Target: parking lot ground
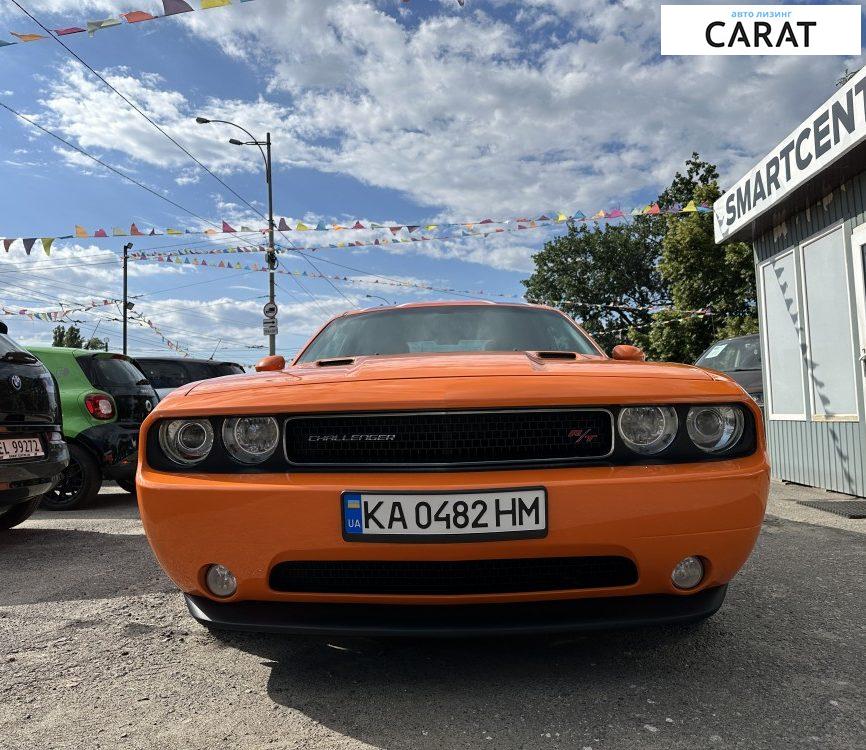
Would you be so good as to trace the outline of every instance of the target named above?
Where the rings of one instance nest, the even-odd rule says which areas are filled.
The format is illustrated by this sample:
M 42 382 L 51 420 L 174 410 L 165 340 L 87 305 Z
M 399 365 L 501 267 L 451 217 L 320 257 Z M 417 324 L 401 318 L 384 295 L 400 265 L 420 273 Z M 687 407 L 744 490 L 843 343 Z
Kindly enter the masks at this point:
M 826 494 L 774 484 L 770 514 L 753 557 L 731 586 L 724 608 L 705 625 L 542 638 L 471 641 L 348 641 L 239 635 L 215 639 L 189 617 L 181 598 L 157 565 L 144 538 L 133 499 L 115 488 L 104 490 L 94 508 L 70 513 L 41 512 L 0 539 L 0 747 L 4 750 L 122 748 L 384 748 L 390 750 L 471 748 L 781 748 L 858 749 L 866 746 L 866 521 L 841 523 L 844 519 L 796 506 L 797 493 Z

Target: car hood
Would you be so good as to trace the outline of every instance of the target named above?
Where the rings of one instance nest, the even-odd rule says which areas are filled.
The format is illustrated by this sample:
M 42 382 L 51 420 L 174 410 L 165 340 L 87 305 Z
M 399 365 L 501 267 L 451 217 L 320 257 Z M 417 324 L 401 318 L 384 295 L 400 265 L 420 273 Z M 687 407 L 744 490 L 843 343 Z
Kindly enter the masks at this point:
M 205 414 L 435 409 L 455 409 L 681 402 L 749 399 L 735 382 L 722 374 L 687 365 L 622 361 L 584 355 L 574 360 L 544 360 L 531 353 L 506 353 L 502 354 L 415 355 L 360 357 L 348 364 L 321 366 L 313 363 L 296 366 L 280 371 L 230 376 L 192 383 L 172 392 L 154 411 L 155 416 Z
M 356 357 L 346 364 L 320 365 L 313 363 L 297 365 L 275 373 L 260 373 L 212 379 L 194 384 L 185 393 L 205 394 L 319 384 L 411 379 L 531 377 L 630 378 L 656 378 L 668 380 L 711 380 L 712 376 L 703 369 L 688 365 L 614 360 L 597 356 L 579 355 L 573 360 L 545 360 L 532 352 L 487 354 L 420 354 Z

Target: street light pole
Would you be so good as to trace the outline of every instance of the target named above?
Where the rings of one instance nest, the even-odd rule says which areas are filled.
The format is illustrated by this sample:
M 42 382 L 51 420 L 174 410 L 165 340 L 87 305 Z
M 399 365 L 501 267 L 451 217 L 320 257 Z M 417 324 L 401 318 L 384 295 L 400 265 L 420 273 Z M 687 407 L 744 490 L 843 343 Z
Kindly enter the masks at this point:
M 384 302 L 388 305 L 397 304 L 390 301 L 385 298 L 378 295 L 370 294 L 366 294 L 365 296 L 366 298 L 383 300 L 382 301 Z
M 257 140 L 249 131 L 233 122 L 221 120 L 212 120 L 202 117 L 196 117 L 196 123 L 201 124 L 217 123 L 230 125 L 244 132 L 251 140 L 245 143 L 233 138 L 228 141 L 234 145 L 249 145 L 259 147 L 265 163 L 266 179 L 268 191 L 268 249 L 266 255 L 267 264 L 269 275 L 269 293 L 268 297 L 272 308 L 275 304 L 275 280 L 276 254 L 274 242 L 274 233 L 275 225 L 273 213 L 273 194 L 271 148 L 271 137 L 269 131 L 266 135 L 266 141 Z M 276 355 L 276 333 L 268 334 L 269 342 L 269 354 Z
M 272 182 L 271 139 L 269 131 L 266 135 L 266 173 L 268 192 L 269 248 L 267 254 L 267 263 L 269 271 L 269 301 L 273 307 L 275 303 L 275 278 L 276 256 L 274 242 L 273 190 Z M 272 333 L 269 337 L 269 355 L 276 355 L 276 335 Z
M 123 299 L 122 303 L 123 307 L 122 314 L 122 354 L 127 355 L 127 329 L 128 307 L 128 251 L 133 247 L 133 243 L 127 243 L 123 245 Z

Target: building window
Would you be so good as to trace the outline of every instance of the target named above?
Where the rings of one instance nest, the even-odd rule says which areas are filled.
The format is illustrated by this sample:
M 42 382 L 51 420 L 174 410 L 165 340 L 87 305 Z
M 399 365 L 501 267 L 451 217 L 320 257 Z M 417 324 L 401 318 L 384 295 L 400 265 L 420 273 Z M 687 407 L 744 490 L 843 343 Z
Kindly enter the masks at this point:
M 806 416 L 803 374 L 803 338 L 797 279 L 797 265 L 794 251 L 790 251 L 774 258 L 760 266 L 760 289 L 763 311 L 762 332 L 765 357 L 765 394 L 768 411 L 771 419 L 795 419 L 804 420 Z
M 843 229 L 840 227 L 802 246 L 803 312 L 806 340 L 806 368 L 808 379 L 812 419 L 817 421 L 834 420 L 857 420 L 857 378 L 856 359 L 853 348 L 852 301 L 849 289 L 848 266 Z

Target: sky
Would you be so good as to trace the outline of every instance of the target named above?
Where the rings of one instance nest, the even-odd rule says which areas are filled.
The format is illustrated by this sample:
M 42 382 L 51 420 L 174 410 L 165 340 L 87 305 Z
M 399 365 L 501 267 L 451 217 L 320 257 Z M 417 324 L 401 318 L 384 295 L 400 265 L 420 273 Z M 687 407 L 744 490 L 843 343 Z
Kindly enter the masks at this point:
M 463 8 L 454 0 L 235 0 L 234 5 L 62 37 L 67 46 L 175 140 L 174 144 L 52 39 L 0 48 L 0 102 L 146 186 L 134 185 L 0 108 L 0 238 L 73 235 L 73 228 L 177 228 L 201 231 L 223 221 L 257 230 L 266 226 L 266 188 L 259 150 L 230 145 L 226 139 L 243 135 L 227 126 L 195 124 L 196 115 L 236 122 L 260 138 L 272 133 L 275 214 L 291 222 L 432 224 L 629 208 L 654 200 L 694 150 L 719 166 L 722 187 L 731 184 L 833 92 L 836 79 L 863 61 L 839 57 L 660 57 L 658 4 L 633 0 L 467 0 Z M 281 253 L 281 268 L 308 276 L 278 275 L 279 352 L 291 356 L 326 319 L 348 309 L 397 302 L 461 298 L 519 299 L 536 251 L 566 228 L 562 225 L 489 237 Z M 260 320 L 268 284 L 265 273 L 135 261 L 129 263 L 129 288 L 137 314 L 193 355 L 253 363 L 265 352 Z M 29 257 L 19 242 L 0 255 L 0 305 L 49 311 L 122 295 L 120 253 L 125 238 L 58 240 L 47 258 L 38 243 Z M 73 26 L 134 10 L 163 13 L 157 0 L 18 0 L 49 29 Z M 219 247 L 262 242 L 262 234 L 133 238 L 134 250 Z M 86 336 L 107 337 L 112 351 L 121 347 L 118 307 L 112 305 L 70 315 Z M 287 232 L 276 241 L 301 246 L 391 236 L 377 232 Z M 172 354 L 160 337 L 137 318 L 129 327 L 130 354 Z M 0 39 L 41 30 L 9 0 L 0 0 Z M 5 316 L 13 337 L 24 343 L 50 343 L 52 323 Z M 208 265 L 222 258 L 262 264 L 263 255 L 208 256 Z M 311 278 L 316 273 L 349 277 L 349 282 Z M 184 149 L 214 173 L 201 169 Z

